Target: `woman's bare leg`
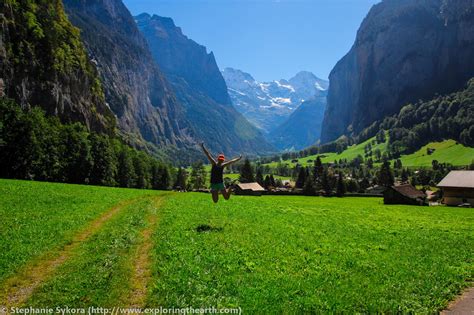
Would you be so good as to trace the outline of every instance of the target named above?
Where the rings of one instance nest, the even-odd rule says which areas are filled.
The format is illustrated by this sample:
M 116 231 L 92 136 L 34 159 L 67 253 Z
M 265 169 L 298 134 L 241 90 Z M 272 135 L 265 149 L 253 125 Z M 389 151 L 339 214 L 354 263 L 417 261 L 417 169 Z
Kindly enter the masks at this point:
M 218 201 L 218 196 L 219 198 L 218 193 L 218 191 L 217 190 L 215 191 L 211 191 L 213 201 L 215 202 L 213 203 L 217 203 Z
M 230 189 L 224 189 L 222 190 L 221 191 L 221 192 L 225 200 L 229 200 L 230 196 Z

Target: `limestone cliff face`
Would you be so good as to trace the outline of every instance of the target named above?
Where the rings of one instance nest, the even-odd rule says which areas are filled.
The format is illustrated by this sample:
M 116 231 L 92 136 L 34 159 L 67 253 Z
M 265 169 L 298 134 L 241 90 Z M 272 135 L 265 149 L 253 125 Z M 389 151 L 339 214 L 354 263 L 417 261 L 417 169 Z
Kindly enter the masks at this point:
M 226 84 L 212 53 L 207 53 L 207 48 L 186 37 L 182 32 L 180 28 L 175 25 L 172 19 L 154 15 L 142 14 L 134 18 L 139 28 L 146 38 L 154 59 L 158 64 L 171 84 L 180 102 L 184 107 L 186 118 L 193 127 L 195 131 L 196 138 L 207 143 L 213 151 L 223 151 L 229 154 L 248 153 L 266 153 L 273 149 L 257 128 L 252 125 L 233 107 L 228 93 Z
M 186 147 L 192 140 L 192 129 L 185 118 L 183 108 L 177 100 L 171 88 L 154 61 L 144 38 L 139 31 L 132 16 L 121 1 L 113 0 L 64 0 L 67 13 L 71 22 L 81 30 L 81 36 L 92 60 L 96 65 L 104 86 L 106 101 L 116 116 L 121 131 L 135 142 L 139 143 L 144 140 L 159 147 L 171 146 L 180 147 Z
M 474 2 L 470 0 L 385 0 L 372 8 L 359 29 L 355 43 L 347 55 L 340 60 L 330 74 L 330 86 L 328 96 L 328 103 L 323 124 L 321 139 L 323 143 L 333 140 L 344 134 L 357 133 L 375 121 L 398 112 L 403 105 L 421 99 L 427 99 L 437 94 L 448 93 L 462 88 L 468 79 L 474 76 Z
M 40 106 L 50 115 L 58 116 L 63 122 L 82 122 L 91 130 L 105 132 L 112 132 L 115 125 L 115 119 L 111 111 L 106 105 L 101 84 L 96 70 L 89 60 L 80 39 L 79 32 L 68 20 L 64 12 L 63 5 L 60 0 L 38 1 L 33 5 L 28 1 L 14 1 L 4 0 L 0 5 L 0 97 L 6 96 L 13 99 L 23 107 Z
M 135 17 L 138 26 L 147 40 L 151 50 L 161 69 L 166 73 L 178 76 L 186 80 L 190 86 L 209 96 L 215 101 L 222 104 L 231 104 L 226 85 L 218 67 L 213 52 L 207 53 L 206 47 L 197 43 L 183 34 L 181 28 L 176 26 L 171 18 L 158 16 L 157 15 L 151 16 L 145 13 Z

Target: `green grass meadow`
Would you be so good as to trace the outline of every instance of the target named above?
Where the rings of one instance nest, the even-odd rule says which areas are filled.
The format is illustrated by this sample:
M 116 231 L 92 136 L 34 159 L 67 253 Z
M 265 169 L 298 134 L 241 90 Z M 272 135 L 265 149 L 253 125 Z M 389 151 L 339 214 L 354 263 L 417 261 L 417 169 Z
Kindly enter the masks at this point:
M 0 246 L 1 250 L 0 259 L 0 283 L 6 277 L 12 274 L 25 264 L 48 251 L 56 250 L 69 243 L 74 235 L 89 222 L 96 218 L 105 211 L 122 201 L 156 193 L 150 191 L 130 189 L 124 189 L 51 183 L 32 182 L 0 179 Z
M 30 264 L 38 255 L 62 246 L 78 231 L 110 207 L 125 200 L 134 200 L 104 224 L 100 230 L 78 246 L 67 260 L 32 293 L 25 306 L 38 307 L 68 305 L 73 308 L 93 305 L 107 307 L 125 305 L 129 293 L 135 248 L 140 244 L 140 231 L 147 226 L 146 217 L 153 212 L 158 218 L 158 223 L 151 236 L 151 275 L 145 301 L 147 307 L 240 307 L 245 314 L 267 313 L 336 312 L 433 313 L 445 308 L 474 277 L 474 214 L 471 209 L 462 208 L 383 205 L 382 198 L 335 198 L 292 196 L 272 196 L 254 197 L 232 196 L 230 200 L 213 204 L 209 194 L 195 193 L 169 193 L 84 186 L 0 180 L 0 247 L 0 288 L 5 279 L 15 274 L 21 266 Z M 162 195 L 163 202 L 159 208 L 152 201 Z
M 414 153 L 407 155 L 402 155 L 400 158 L 404 167 L 431 167 L 433 159 L 441 163 L 449 163 L 455 166 L 463 166 L 468 165 L 474 160 L 474 148 L 467 147 L 453 140 L 446 140 L 439 142 L 432 142 L 424 146 Z M 364 148 L 366 144 L 371 143 L 375 137 L 360 144 L 350 146 L 345 150 L 339 154 L 334 152 L 313 155 L 298 159 L 298 163 L 302 165 L 312 165 L 317 156 L 320 155 L 322 163 L 331 163 L 337 160 L 346 159 L 349 161 L 355 158 L 359 155 L 364 156 Z M 372 145 L 372 153 L 378 148 L 382 153 L 386 151 L 388 142 L 383 143 Z M 435 149 L 434 153 L 430 155 L 427 154 L 427 148 Z M 272 167 L 277 167 L 278 161 L 266 164 Z M 285 160 L 281 163 L 286 163 L 290 166 L 297 163 L 291 163 L 291 160 Z

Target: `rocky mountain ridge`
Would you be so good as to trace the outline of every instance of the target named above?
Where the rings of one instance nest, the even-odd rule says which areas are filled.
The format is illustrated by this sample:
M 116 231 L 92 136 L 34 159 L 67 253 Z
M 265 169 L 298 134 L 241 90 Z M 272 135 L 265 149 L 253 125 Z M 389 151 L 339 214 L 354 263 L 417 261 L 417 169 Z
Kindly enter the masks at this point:
M 470 77 L 474 77 L 474 7 L 471 1 L 441 0 L 386 0 L 373 6 L 361 25 L 354 44 L 350 51 L 339 61 L 330 74 L 331 85 L 328 94 L 328 103 L 322 129 L 322 143 L 332 141 L 343 135 L 356 135 L 371 123 L 397 113 L 404 105 L 423 99 L 431 99 L 437 94 L 446 94 L 461 89 Z
M 227 84 L 230 96 L 235 107 L 240 112 L 255 125 L 266 133 L 269 133 L 283 123 L 298 107 L 302 102 L 322 96 L 326 96 L 326 91 L 328 87 L 328 82 L 318 78 L 310 72 L 304 71 L 299 72 L 292 78 L 288 80 L 283 79 L 270 82 L 259 82 L 253 78 L 250 74 L 233 68 L 225 68 L 222 72 Z
M 184 114 L 186 118 L 194 128 L 196 139 L 206 141 L 213 151 L 222 151 L 229 154 L 248 153 L 265 153 L 273 150 L 272 146 L 266 141 L 260 132 L 253 126 L 233 107 L 228 93 L 226 84 L 220 72 L 212 52 L 208 54 L 206 48 L 185 36 L 180 28 L 175 25 L 172 19 L 155 15 L 150 15 L 145 13 L 135 17 L 135 21 L 147 41 L 155 61 L 165 74 L 177 96 L 178 100 L 185 108 Z
M 104 86 L 106 101 L 116 116 L 120 130 L 123 136 L 136 146 L 149 148 L 153 147 L 158 149 L 175 148 L 184 148 L 193 145 L 193 131 L 184 114 L 184 109 L 178 101 L 172 89 L 153 59 L 146 41 L 138 29 L 133 18 L 122 1 L 106 0 L 63 0 L 71 22 L 81 30 L 81 36 L 91 58 L 96 65 Z

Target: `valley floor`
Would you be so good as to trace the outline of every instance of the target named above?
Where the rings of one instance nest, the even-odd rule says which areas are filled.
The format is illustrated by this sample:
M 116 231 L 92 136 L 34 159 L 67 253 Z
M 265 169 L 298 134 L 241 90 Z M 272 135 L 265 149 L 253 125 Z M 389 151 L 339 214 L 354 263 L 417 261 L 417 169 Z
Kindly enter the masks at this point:
M 240 308 L 245 313 L 291 313 L 299 311 L 348 312 L 404 312 L 431 313 L 444 309 L 467 285 L 466 281 L 473 278 L 474 215 L 472 209 L 440 207 L 387 206 L 378 198 L 334 198 L 287 196 L 246 197 L 233 195 L 229 201 L 212 204 L 209 194 L 177 193 L 5 180 L 0 181 L 0 306 L 68 307 L 113 306 L 156 307 L 195 307 Z

